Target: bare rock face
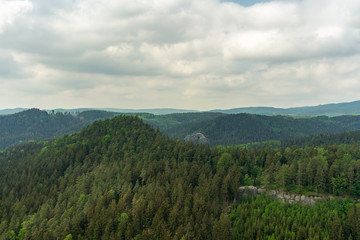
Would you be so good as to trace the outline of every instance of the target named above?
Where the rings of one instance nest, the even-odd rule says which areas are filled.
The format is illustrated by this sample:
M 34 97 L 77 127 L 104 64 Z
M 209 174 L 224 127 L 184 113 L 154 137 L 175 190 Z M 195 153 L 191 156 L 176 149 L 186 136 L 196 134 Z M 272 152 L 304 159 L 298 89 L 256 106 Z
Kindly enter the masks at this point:
M 195 144 L 208 144 L 209 142 L 209 140 L 201 133 L 193 133 L 195 134 L 188 135 L 183 139 L 187 142 L 191 141 Z
M 305 195 L 301 194 L 289 193 L 279 190 L 269 190 L 262 188 L 257 188 L 253 186 L 244 186 L 239 188 L 240 197 L 244 196 L 248 196 L 264 194 L 268 194 L 276 199 L 277 199 L 285 203 L 296 203 L 310 205 L 314 206 L 316 201 L 328 201 L 334 197 L 324 196 L 317 196 Z

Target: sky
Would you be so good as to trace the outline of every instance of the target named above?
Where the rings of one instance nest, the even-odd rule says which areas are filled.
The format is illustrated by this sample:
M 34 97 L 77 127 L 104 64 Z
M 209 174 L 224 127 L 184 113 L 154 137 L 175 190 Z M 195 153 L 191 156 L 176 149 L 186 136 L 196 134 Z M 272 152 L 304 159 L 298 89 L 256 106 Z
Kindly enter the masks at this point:
M 360 100 L 360 0 L 297 0 L 263 1 L 239 0 L 230 1 L 210 0 L 109 0 L 105 1 L 93 0 L 0 0 L 0 109 L 20 107 L 45 109 L 90 107 L 135 108 L 174 108 L 203 110 L 255 106 L 293 107 Z

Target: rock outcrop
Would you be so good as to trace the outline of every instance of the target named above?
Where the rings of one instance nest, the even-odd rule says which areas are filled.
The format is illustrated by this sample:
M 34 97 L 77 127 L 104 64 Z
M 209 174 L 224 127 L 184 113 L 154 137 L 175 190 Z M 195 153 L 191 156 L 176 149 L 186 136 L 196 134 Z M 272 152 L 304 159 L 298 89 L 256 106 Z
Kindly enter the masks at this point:
M 191 141 L 195 144 L 208 144 L 209 142 L 209 140 L 203 135 L 205 134 L 199 133 L 193 133 L 195 134 L 188 135 L 183 139 L 187 142 Z
M 240 197 L 243 196 L 247 196 L 264 194 L 268 194 L 273 197 L 285 203 L 297 203 L 310 205 L 314 206 L 316 201 L 322 200 L 323 201 L 328 201 L 334 198 L 335 197 L 324 195 L 322 196 L 308 195 L 292 193 L 285 192 L 280 190 L 270 190 L 263 188 L 259 188 L 252 186 L 244 186 L 239 188 Z

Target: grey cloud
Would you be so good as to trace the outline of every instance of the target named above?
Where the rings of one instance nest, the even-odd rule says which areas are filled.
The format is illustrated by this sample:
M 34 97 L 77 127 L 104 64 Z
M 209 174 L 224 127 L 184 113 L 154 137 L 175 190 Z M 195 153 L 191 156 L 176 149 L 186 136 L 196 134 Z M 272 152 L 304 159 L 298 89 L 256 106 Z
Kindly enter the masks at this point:
M 360 4 L 357 0 L 342 2 L 336 0 L 268 1 L 247 7 L 232 3 L 224 3 L 216 0 L 120 1 L 110 0 L 105 3 L 93 0 L 63 1 L 50 2 L 43 0 L 33 0 L 26 11 L 15 11 L 11 18 L 11 24 L 2 24 L 0 16 L 0 52 L 7 52 L 0 59 L 0 79 L 23 78 L 18 92 L 22 94 L 40 94 L 51 102 L 47 95 L 65 96 L 75 102 L 82 102 L 86 99 L 93 105 L 90 95 L 95 94 L 105 99 L 103 103 L 117 101 L 126 104 L 140 104 L 143 99 L 150 107 L 167 102 L 170 107 L 207 108 L 206 102 L 217 107 L 234 107 L 248 105 L 280 104 L 282 99 L 288 99 L 286 104 L 295 105 L 307 104 L 311 98 L 318 102 L 325 102 L 333 96 L 337 99 L 345 99 L 337 90 L 341 89 L 356 96 L 355 89 L 360 90 L 356 80 L 359 76 L 360 24 L 359 12 Z M 8 86 L 15 88 L 19 80 Z M 173 100 L 165 101 L 172 96 Z
M 0 52 L 0 79 L 11 79 L 22 78 L 26 77 L 30 75 L 29 71 L 28 73 L 24 68 L 26 66 L 16 61 L 12 55 L 8 53 L 1 51 Z

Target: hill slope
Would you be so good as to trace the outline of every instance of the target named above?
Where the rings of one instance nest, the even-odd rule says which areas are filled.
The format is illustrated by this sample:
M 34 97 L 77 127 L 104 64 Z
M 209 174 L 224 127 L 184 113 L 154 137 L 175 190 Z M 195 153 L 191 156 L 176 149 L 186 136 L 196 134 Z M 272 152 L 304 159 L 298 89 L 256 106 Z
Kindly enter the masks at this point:
M 109 112 L 97 110 L 86 111 L 70 114 L 71 113 L 51 112 L 43 111 L 36 109 L 30 109 L 18 113 L 0 116 L 0 150 L 10 146 L 23 143 L 32 140 L 43 140 L 54 139 L 61 136 L 77 132 L 83 128 L 96 120 L 100 120 L 108 118 L 112 118 L 119 115 L 133 115 L 138 116 L 144 120 L 144 122 L 150 124 L 155 128 L 159 128 L 163 131 L 172 127 L 180 125 L 184 123 L 195 122 L 214 119 L 219 116 L 224 115 L 220 113 L 179 113 L 164 115 L 156 115 L 148 113 L 123 113 Z
M 184 139 L 186 135 L 192 134 L 195 132 L 200 132 L 206 136 L 209 140 L 211 145 L 232 145 L 272 140 L 279 140 L 289 138 L 300 137 L 324 133 L 338 133 L 346 131 L 356 130 L 360 129 L 360 116 L 342 116 L 330 118 L 326 116 L 309 118 L 297 118 L 282 116 L 267 116 L 247 114 L 236 114 L 234 115 L 223 115 L 211 120 L 186 123 L 171 128 L 164 131 L 165 134 L 175 138 Z
M 229 238 L 230 221 L 222 217 L 222 208 L 218 206 L 226 195 L 232 198 L 231 192 L 220 193 L 221 182 L 228 175 L 223 170 L 219 173 L 212 167 L 213 162 L 209 148 L 169 140 L 136 117 L 118 117 L 111 120 L 99 121 L 77 134 L 65 137 L 43 146 L 35 143 L 31 143 L 3 152 L 0 158 L 0 220 L 0 239 L 16 236 L 20 239 L 106 239 L 170 239 L 176 236 L 187 238 L 212 239 L 215 234 Z M 240 171 L 232 172 L 232 179 L 238 179 Z M 238 185 L 229 188 L 233 192 Z
M 121 117 L 109 120 L 97 121 L 79 133 L 61 138 L 49 143 L 30 143 L 0 152 L 0 239 L 229 239 L 253 234 L 282 236 L 290 234 L 292 238 L 307 239 L 315 237 L 329 240 L 334 224 L 343 229 L 346 239 L 358 232 L 345 230 L 360 224 L 359 208 L 353 205 L 355 210 L 351 210 L 349 201 L 331 202 L 324 207 L 312 208 L 291 207 L 273 202 L 268 203 L 261 201 L 261 209 L 276 207 L 276 211 L 269 210 L 260 216 L 257 208 L 252 206 L 254 200 L 241 200 L 239 208 L 229 216 L 227 206 L 238 199 L 238 188 L 241 184 L 292 189 L 316 191 L 324 193 L 360 195 L 360 165 L 358 159 L 359 151 L 357 147 L 332 146 L 327 148 L 255 149 L 249 151 L 245 148 L 218 147 L 196 146 L 167 138 L 136 117 Z M 292 211 L 287 221 L 269 223 L 268 217 L 285 216 L 284 207 Z M 340 222 L 331 218 L 335 212 L 339 210 Z M 245 219 L 241 220 L 244 216 L 249 219 L 254 219 L 255 226 Z M 297 216 L 304 216 L 300 219 L 293 220 Z M 231 231 L 232 226 L 236 226 L 236 231 Z M 260 205 L 256 199 L 255 204 Z M 246 229 L 242 222 L 246 223 Z
M 27 110 L 28 109 L 22 108 L 16 108 L 14 109 L 4 109 L 0 110 L 0 115 L 5 115 L 12 114 Z
M 360 101 L 356 101 L 352 102 L 341 103 L 331 104 L 327 104 L 315 106 L 302 107 L 288 108 L 261 107 L 254 107 L 236 108 L 224 110 L 212 110 L 215 112 L 219 112 L 227 114 L 231 114 L 246 113 L 264 115 L 284 115 L 307 116 L 321 116 L 323 115 L 331 117 L 336 116 L 357 114 L 358 116 L 360 113 Z
M 281 141 L 281 146 L 284 147 L 290 147 L 296 145 L 297 147 L 314 146 L 327 146 L 332 145 L 351 144 L 355 144 L 360 145 L 360 130 L 356 130 L 358 131 L 352 131 L 334 134 L 328 134 L 330 133 L 325 134 L 313 135 L 304 137 L 294 138 L 285 139 Z
M 17 144 L 31 140 L 39 140 L 54 139 L 63 135 L 77 132 L 94 121 L 98 119 L 110 118 L 115 116 L 115 113 L 111 113 L 99 111 L 93 111 L 83 112 L 76 116 L 69 114 L 55 113 L 57 114 L 50 114 L 45 111 L 41 111 L 37 109 L 28 110 L 13 114 L 0 116 L 0 149 L 3 149 L 12 145 Z
M 231 145 L 242 144 L 272 140 L 280 140 L 297 137 L 303 137 L 317 134 L 334 133 L 338 133 L 360 129 L 360 116 L 341 116 L 329 118 L 324 116 L 320 117 L 297 118 L 284 116 L 266 116 L 247 114 L 240 114 L 232 115 L 210 112 L 202 113 L 182 113 L 163 115 L 155 115 L 147 113 L 125 113 L 120 115 L 135 115 L 140 117 L 146 123 L 151 125 L 170 137 L 182 140 L 188 135 L 199 132 L 205 135 L 211 145 Z M 65 134 L 69 134 L 80 131 L 84 127 L 90 124 L 94 121 L 113 117 L 119 115 L 119 113 L 100 111 L 88 111 L 82 112 L 77 115 L 57 113 L 55 114 L 35 109 L 25 111 L 10 115 L 0 116 L 0 149 L 31 140 L 41 140 L 54 139 Z

